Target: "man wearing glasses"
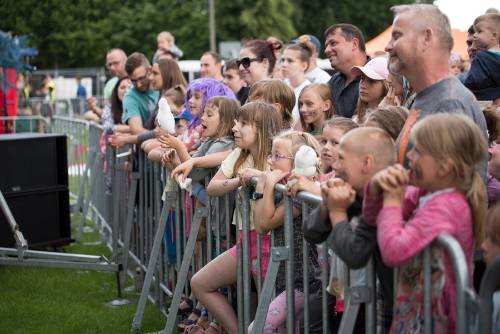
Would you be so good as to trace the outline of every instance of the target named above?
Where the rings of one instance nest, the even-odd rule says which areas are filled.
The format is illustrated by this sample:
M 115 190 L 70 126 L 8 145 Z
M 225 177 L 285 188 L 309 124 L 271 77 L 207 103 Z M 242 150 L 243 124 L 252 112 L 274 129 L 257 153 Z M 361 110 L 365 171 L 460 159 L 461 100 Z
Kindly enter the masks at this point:
M 135 52 L 128 57 L 125 65 L 125 69 L 133 85 L 125 95 L 123 101 L 123 111 L 122 121 L 130 126 L 131 135 L 139 134 L 145 131 L 144 125 L 155 108 L 159 97 L 159 92 L 150 89 L 150 82 L 149 78 L 150 64 L 146 57 L 141 53 Z
M 103 96 L 105 100 L 109 100 L 111 96 L 113 90 L 118 80 L 118 78 L 127 76 L 125 69 L 125 63 L 127 59 L 126 53 L 121 49 L 117 48 L 113 48 L 108 51 L 106 55 L 106 66 L 108 70 L 109 70 L 113 77 L 106 82 L 103 92 Z M 99 122 L 103 110 L 99 107 L 97 99 L 92 96 L 87 99 L 87 105 L 90 111 L 86 113 L 85 118 L 89 120 L 93 120 Z

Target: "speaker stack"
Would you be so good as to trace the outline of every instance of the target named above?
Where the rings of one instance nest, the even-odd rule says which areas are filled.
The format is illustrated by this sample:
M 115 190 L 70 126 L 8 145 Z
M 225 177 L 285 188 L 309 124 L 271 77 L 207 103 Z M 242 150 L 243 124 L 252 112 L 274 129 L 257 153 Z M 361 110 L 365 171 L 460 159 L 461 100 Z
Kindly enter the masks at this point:
M 66 136 L 51 134 L 28 134 L 0 135 L 0 188 L 21 231 L 27 240 L 30 249 L 44 248 L 50 246 L 54 247 L 66 245 L 71 242 L 70 216 Z M 15 247 L 15 242 L 4 214 L 0 209 L 0 247 Z

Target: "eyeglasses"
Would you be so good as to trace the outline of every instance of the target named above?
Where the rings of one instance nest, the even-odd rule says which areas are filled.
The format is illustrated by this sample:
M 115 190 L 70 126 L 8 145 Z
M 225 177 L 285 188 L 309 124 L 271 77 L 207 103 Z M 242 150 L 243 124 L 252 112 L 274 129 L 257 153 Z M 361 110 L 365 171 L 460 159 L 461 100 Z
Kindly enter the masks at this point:
M 135 85 L 136 83 L 144 81 L 148 76 L 150 72 L 150 69 L 148 68 L 143 76 L 135 79 L 130 78 L 130 81 Z
M 285 159 L 292 160 L 294 160 L 294 157 L 285 156 L 277 154 L 269 154 L 267 157 L 268 160 L 272 162 L 274 162 Z
M 237 62 L 238 67 L 242 66 L 246 69 L 248 69 L 253 61 L 259 61 L 262 59 L 260 58 L 255 58 L 243 57 L 245 58 L 238 59 Z

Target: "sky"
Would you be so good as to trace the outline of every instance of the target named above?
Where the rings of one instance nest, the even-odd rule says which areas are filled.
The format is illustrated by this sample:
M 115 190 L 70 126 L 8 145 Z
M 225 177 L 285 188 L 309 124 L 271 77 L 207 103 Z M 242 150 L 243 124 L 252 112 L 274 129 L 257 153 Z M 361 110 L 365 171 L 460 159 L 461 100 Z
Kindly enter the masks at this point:
M 451 27 L 465 31 L 466 31 L 473 22 L 476 17 L 484 13 L 489 8 L 495 8 L 500 10 L 500 0 L 436 0 L 434 4 L 438 6 L 450 19 Z

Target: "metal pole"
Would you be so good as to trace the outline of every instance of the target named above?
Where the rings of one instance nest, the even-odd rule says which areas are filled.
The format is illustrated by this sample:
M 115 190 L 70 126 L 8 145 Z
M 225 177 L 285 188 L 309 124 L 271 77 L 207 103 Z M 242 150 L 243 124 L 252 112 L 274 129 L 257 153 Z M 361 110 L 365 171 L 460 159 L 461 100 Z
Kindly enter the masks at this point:
M 176 193 L 170 193 L 162 209 L 160 220 L 158 224 L 156 233 L 147 268 L 146 275 L 139 300 L 136 312 L 133 319 L 132 328 L 132 332 L 139 332 L 141 325 L 144 312 L 151 285 L 156 266 L 158 261 L 162 243 L 165 227 L 166 217 L 175 199 Z
M 496 291 L 498 282 L 500 278 L 500 257 L 497 257 L 495 261 L 487 267 L 481 282 L 479 293 L 480 305 L 481 308 L 479 314 L 479 329 L 478 333 L 492 333 L 492 328 L 493 300 L 493 295 Z
M 288 334 L 295 334 L 295 305 L 294 298 L 295 300 L 294 281 L 294 258 L 293 251 L 294 253 L 293 223 L 293 211 L 292 200 L 289 196 L 285 195 L 285 219 L 284 223 L 285 241 L 285 247 L 288 249 L 289 253 L 288 261 L 286 263 L 286 282 L 287 304 L 287 316 L 286 325 Z
M 216 0 L 208 0 L 209 8 L 209 25 L 210 45 L 210 49 L 212 52 L 216 52 L 216 36 L 215 15 L 215 8 L 214 1 Z
M 243 260 L 242 262 L 243 266 L 242 270 L 243 274 L 243 309 L 244 329 L 246 330 L 250 323 L 250 317 L 251 312 L 250 307 L 250 292 L 251 294 L 250 285 L 250 265 L 251 267 L 250 256 L 251 252 L 250 247 L 250 216 L 251 212 L 250 207 L 248 192 L 248 188 L 243 188 L 239 191 L 242 198 L 242 219 L 243 231 L 242 229 L 243 236 L 242 241 L 243 243 L 242 248 Z
M 428 334 L 432 334 L 432 300 L 431 271 L 430 246 L 425 248 L 423 252 L 424 288 L 424 332 Z

